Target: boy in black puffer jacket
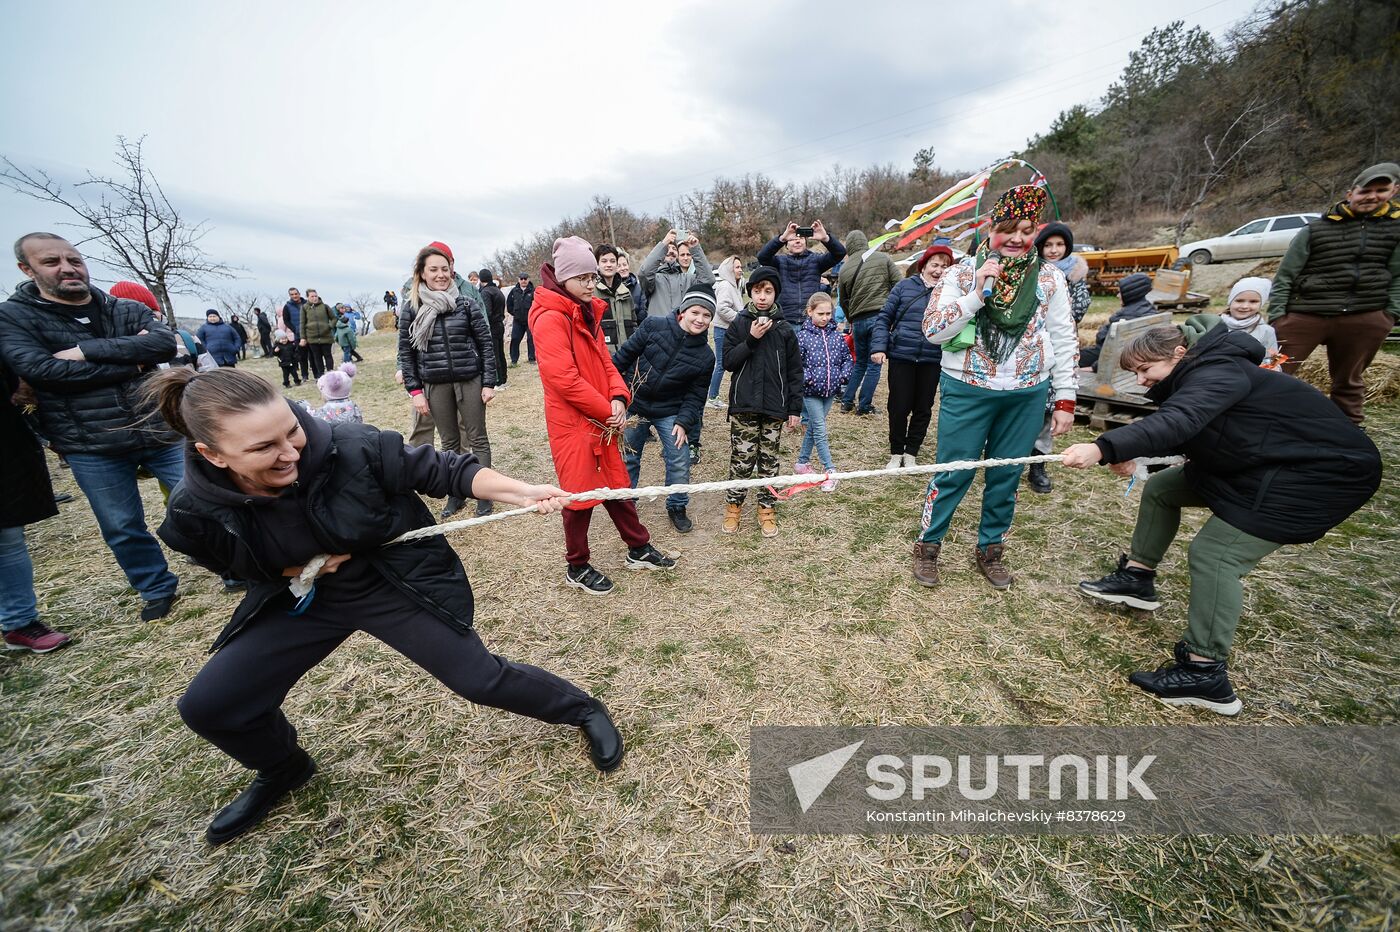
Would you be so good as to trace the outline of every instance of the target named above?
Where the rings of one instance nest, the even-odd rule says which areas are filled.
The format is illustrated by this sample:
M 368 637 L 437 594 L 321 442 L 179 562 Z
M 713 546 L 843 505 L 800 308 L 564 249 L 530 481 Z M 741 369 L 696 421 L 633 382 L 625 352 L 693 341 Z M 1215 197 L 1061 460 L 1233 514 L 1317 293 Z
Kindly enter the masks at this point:
M 731 454 L 730 479 L 778 476 L 781 432 L 785 418 L 790 431 L 799 428 L 803 401 L 804 367 L 795 331 L 776 304 L 782 287 L 777 270 L 761 265 L 751 276 L 746 288 L 751 301 L 727 329 L 723 353 L 723 369 L 732 373 L 730 388 Z M 776 498 L 768 488 L 758 490 L 760 526 L 764 537 L 777 536 Z M 743 489 L 728 492 L 723 532 L 737 532 L 746 495 Z
M 637 423 L 626 430 L 623 456 L 633 489 L 638 485 L 642 452 L 654 426 L 662 444 L 666 484 L 684 484 L 690 481 L 691 461 L 688 446 L 689 439 L 698 434 L 703 403 L 714 365 L 714 354 L 708 345 L 709 324 L 717 306 L 712 286 L 696 283 L 683 297 L 679 314 L 647 317 L 611 358 L 633 394 L 628 413 L 638 416 Z M 688 533 L 694 525 L 685 512 L 690 497 L 682 492 L 667 496 L 667 515 L 678 532 Z
M 1097 332 L 1095 347 L 1087 347 L 1080 350 L 1079 367 L 1097 370 L 1097 362 L 1112 325 L 1117 322 L 1139 318 L 1158 313 L 1156 306 L 1146 298 L 1153 286 L 1152 278 L 1144 273 L 1133 273 L 1121 279 L 1118 286 L 1122 305 Z

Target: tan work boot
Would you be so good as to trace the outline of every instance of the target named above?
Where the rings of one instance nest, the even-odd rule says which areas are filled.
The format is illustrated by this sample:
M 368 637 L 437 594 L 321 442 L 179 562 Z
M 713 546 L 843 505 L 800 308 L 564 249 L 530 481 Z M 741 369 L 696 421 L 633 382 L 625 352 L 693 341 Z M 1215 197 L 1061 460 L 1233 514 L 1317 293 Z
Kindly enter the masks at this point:
M 730 534 L 736 533 L 740 524 L 742 513 L 742 505 L 731 503 L 726 503 L 725 514 L 722 527 L 723 533 Z
M 985 548 L 977 547 L 974 554 L 977 567 L 994 589 L 1003 590 L 1011 587 L 1014 581 L 1014 577 L 1003 562 L 1004 544 L 992 544 Z
M 938 563 L 938 557 L 942 544 L 932 544 L 917 542 L 913 548 L 913 564 L 912 571 L 914 579 L 921 585 L 927 587 L 936 587 L 940 582 Z
M 775 508 L 771 506 L 760 506 L 758 509 L 758 517 L 761 530 L 763 537 L 769 538 L 776 537 L 778 533 Z

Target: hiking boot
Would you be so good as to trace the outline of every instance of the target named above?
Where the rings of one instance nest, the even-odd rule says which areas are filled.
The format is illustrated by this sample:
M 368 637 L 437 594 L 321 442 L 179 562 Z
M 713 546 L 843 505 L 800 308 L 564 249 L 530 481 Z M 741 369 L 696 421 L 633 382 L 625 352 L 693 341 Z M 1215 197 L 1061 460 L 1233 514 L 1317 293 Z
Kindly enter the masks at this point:
M 482 517 L 492 514 L 494 510 L 494 502 L 489 500 L 478 500 L 475 511 L 476 517 Z
M 38 654 L 44 654 L 58 649 L 70 643 L 71 639 L 68 635 L 54 631 L 37 619 L 22 627 L 4 632 L 3 639 L 6 650 L 22 651 L 26 650 Z
M 885 468 L 888 469 L 898 469 L 903 467 L 904 463 L 904 458 L 902 454 L 892 454 Z
M 736 533 L 740 525 L 742 514 L 742 504 L 726 503 L 725 512 L 722 528 L 723 533 L 730 534 Z
M 689 533 L 693 528 L 693 521 L 687 517 L 685 508 L 679 508 L 673 509 L 667 508 L 668 517 L 673 527 L 680 533 Z
M 991 544 L 984 547 L 976 547 L 974 554 L 977 567 L 994 589 L 1003 590 L 1011 587 L 1014 581 L 1014 577 L 1003 562 L 1004 550 L 1004 544 Z
M 595 595 L 605 595 L 611 592 L 614 587 L 612 581 L 588 564 L 580 566 L 569 565 L 566 569 L 566 582 L 570 585 Z
M 1176 707 L 1194 706 L 1227 716 L 1237 715 L 1242 710 L 1242 703 L 1236 695 L 1228 678 L 1226 662 L 1220 661 L 1195 661 L 1190 659 L 1190 651 L 1185 642 L 1181 640 L 1174 647 L 1174 662 L 1161 665 L 1156 671 L 1140 671 L 1129 675 L 1129 682 L 1150 693 L 1163 703 Z
M 902 457 L 902 467 L 913 467 L 918 465 L 915 453 L 905 453 Z
M 462 497 L 454 496 L 449 496 L 441 513 L 441 517 L 445 519 L 451 517 L 461 510 L 465 505 L 465 501 Z
M 1043 462 L 1030 465 L 1027 475 L 1028 483 L 1033 491 L 1040 494 L 1049 494 L 1053 489 L 1053 483 Z
M 1148 611 L 1155 611 L 1161 604 L 1155 592 L 1155 571 L 1128 566 L 1128 557 L 1121 554 L 1115 571 L 1097 580 L 1085 580 L 1080 582 L 1078 588 L 1085 595 L 1100 601 L 1128 606 Z
M 673 568 L 676 564 L 676 559 L 663 554 L 649 542 L 639 547 L 629 548 L 626 565 L 629 569 L 652 570 Z
M 142 621 L 154 621 L 166 617 L 172 609 L 173 603 L 179 599 L 179 594 L 171 594 L 171 595 L 155 599 L 144 601 L 140 615 Z
M 623 738 L 613 722 L 605 705 L 599 700 L 595 698 L 591 700 L 592 707 L 583 720 L 580 727 L 589 743 L 590 758 L 597 769 L 604 773 L 614 771 L 621 763 L 625 750 Z
M 942 544 L 918 542 L 913 546 L 913 562 L 912 573 L 916 582 L 925 587 L 936 587 L 940 582 L 938 559 Z
M 776 517 L 776 512 L 774 506 L 759 506 L 758 511 L 758 518 L 762 535 L 764 538 L 772 538 L 777 536 L 778 532 L 778 527 Z
M 287 794 L 308 782 L 316 773 L 316 762 L 302 749 L 298 747 L 291 759 L 273 771 L 261 771 L 245 790 L 231 803 L 218 812 L 207 829 L 206 836 L 210 844 L 222 844 L 249 830 L 261 822 L 269 810 Z

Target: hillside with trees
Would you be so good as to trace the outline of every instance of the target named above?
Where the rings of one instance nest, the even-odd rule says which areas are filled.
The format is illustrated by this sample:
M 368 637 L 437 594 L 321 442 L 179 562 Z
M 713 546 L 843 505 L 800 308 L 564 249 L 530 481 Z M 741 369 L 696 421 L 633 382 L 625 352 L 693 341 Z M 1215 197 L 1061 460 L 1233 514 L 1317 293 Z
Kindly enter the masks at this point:
M 1019 154 L 1048 175 L 1064 216 L 1079 225 L 1082 237 L 1103 246 L 1169 242 L 1224 232 L 1254 214 L 1319 208 L 1337 199 L 1359 166 L 1400 157 L 1400 5 L 1386 0 L 1272 0 L 1232 28 L 1222 41 L 1179 21 L 1152 31 L 1132 54 L 1126 67 L 1101 100 L 1067 108 Z M 710 255 L 750 254 L 792 217 L 821 217 L 832 231 L 876 230 L 980 166 L 937 167 L 934 147 L 922 148 L 910 170 L 888 164 L 859 169 L 834 167 L 824 176 L 805 183 L 784 183 L 761 174 L 718 179 L 708 188 L 673 199 L 662 216 L 639 214 L 599 196 L 587 211 L 497 252 L 491 262 L 498 269 L 536 271 L 559 235 L 580 234 L 594 242 L 614 241 L 634 251 L 652 245 L 672 226 L 694 230 Z

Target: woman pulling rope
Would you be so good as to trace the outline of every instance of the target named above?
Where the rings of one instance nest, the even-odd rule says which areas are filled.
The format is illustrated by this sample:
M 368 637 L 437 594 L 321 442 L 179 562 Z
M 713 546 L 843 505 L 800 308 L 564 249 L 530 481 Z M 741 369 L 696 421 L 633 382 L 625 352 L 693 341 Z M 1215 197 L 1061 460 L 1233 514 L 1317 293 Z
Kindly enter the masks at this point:
M 178 703 L 181 716 L 191 729 L 258 774 L 246 790 L 217 814 L 206 832 L 210 843 L 221 844 L 254 827 L 283 796 L 310 780 L 317 768 L 280 708 L 291 687 L 354 632 L 363 630 L 403 654 L 469 701 L 584 730 L 594 765 L 604 772 L 617 768 L 624 754 L 623 741 L 602 702 L 557 675 L 491 654 L 474 631 L 472 593 L 463 565 L 444 538 L 431 537 L 388 548 L 381 546 L 408 530 L 434 525 L 433 517 L 418 495 L 471 497 L 558 512 L 561 489 L 527 484 L 480 466 L 475 456 L 405 446 L 402 436 L 365 425 L 322 423 L 283 399 L 271 384 L 253 374 L 229 369 L 200 374 L 174 367 L 151 378 L 149 389 L 167 423 L 188 438 L 185 478 L 172 495 L 160 536 L 167 544 L 221 575 L 249 580 L 249 591 L 212 647 L 214 653 Z M 298 602 L 288 593 L 287 578 L 299 576 L 309 559 L 330 552 L 313 590 Z

